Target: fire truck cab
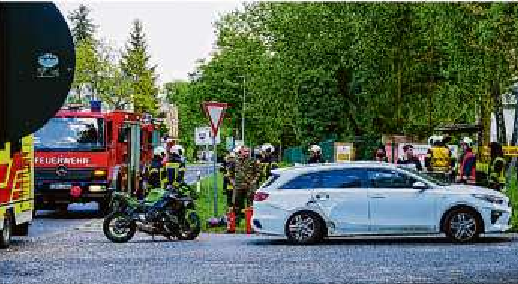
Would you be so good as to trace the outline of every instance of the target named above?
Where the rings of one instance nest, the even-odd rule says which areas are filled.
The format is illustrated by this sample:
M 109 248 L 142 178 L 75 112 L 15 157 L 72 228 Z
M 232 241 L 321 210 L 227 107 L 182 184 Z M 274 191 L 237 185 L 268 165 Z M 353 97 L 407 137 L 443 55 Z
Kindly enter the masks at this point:
M 139 114 L 123 111 L 104 112 L 89 110 L 85 111 L 77 110 L 61 110 L 45 126 L 35 133 L 35 197 L 36 209 L 55 209 L 66 210 L 70 203 L 87 203 L 93 201 L 98 202 L 100 212 L 106 212 L 109 205 L 111 193 L 115 190 L 130 190 L 132 194 L 140 195 L 144 194 L 143 174 L 152 157 L 153 149 L 156 144 L 158 132 L 150 121 L 145 122 Z M 138 129 L 136 135 L 131 129 Z

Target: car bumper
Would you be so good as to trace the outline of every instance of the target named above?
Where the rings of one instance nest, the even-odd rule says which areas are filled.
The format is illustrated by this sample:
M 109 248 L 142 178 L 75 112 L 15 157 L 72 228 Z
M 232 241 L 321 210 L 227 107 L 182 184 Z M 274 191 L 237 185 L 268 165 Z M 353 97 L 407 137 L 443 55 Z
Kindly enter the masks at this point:
M 499 233 L 508 231 L 511 227 L 511 221 L 512 211 L 510 207 L 500 206 L 496 206 L 492 207 L 488 207 L 484 208 L 481 213 L 484 220 L 484 226 L 485 224 L 484 233 Z
M 257 208 L 254 205 L 254 212 L 252 218 L 252 224 L 254 231 L 260 234 L 269 235 L 281 236 L 285 235 L 285 221 L 287 217 L 287 213 L 285 211 L 278 209 L 274 209 L 270 207 L 261 207 Z
M 47 187 L 45 188 L 37 188 L 35 194 L 35 203 L 38 208 L 43 208 L 57 204 L 83 203 L 87 203 L 93 201 L 97 202 L 106 200 L 109 195 L 109 190 L 107 189 L 99 192 L 95 192 L 89 191 L 89 186 L 94 184 L 90 184 L 86 186 L 81 186 L 81 193 L 79 196 L 75 197 L 70 194 L 70 190 L 52 190 Z

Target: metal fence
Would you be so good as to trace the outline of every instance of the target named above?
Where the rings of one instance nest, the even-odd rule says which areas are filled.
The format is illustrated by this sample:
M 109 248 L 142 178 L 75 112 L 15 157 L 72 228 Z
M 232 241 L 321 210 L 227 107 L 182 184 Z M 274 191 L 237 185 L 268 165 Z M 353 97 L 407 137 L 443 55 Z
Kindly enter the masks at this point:
M 373 160 L 375 151 L 381 145 L 381 136 L 364 136 L 362 137 L 353 137 L 339 141 L 332 140 L 328 140 L 318 143 L 322 150 L 322 155 L 325 161 L 330 163 L 335 162 L 335 142 L 353 143 L 354 147 L 354 160 Z M 302 145 L 288 148 L 283 151 L 283 162 L 290 164 L 294 164 L 298 163 L 303 164 L 307 163 L 309 156 L 309 152 L 308 150 L 310 145 Z

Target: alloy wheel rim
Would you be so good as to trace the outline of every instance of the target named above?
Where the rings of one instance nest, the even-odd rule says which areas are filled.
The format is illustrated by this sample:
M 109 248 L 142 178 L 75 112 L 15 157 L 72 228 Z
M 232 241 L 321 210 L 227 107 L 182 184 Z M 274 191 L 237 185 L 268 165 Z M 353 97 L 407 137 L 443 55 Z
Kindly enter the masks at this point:
M 125 235 L 129 232 L 130 228 L 127 221 L 126 221 L 124 217 L 120 216 L 113 219 L 112 220 L 109 227 L 112 234 L 113 234 L 120 237 Z
M 454 215 L 450 222 L 451 232 L 455 239 L 460 240 L 466 240 L 470 239 L 475 235 L 476 231 L 476 222 L 475 218 L 471 214 L 465 213 L 459 213 Z
M 310 238 L 314 235 L 315 229 L 315 223 L 312 217 L 308 215 L 296 215 L 292 220 L 289 225 L 289 229 L 290 233 L 296 240 L 300 241 L 304 241 Z

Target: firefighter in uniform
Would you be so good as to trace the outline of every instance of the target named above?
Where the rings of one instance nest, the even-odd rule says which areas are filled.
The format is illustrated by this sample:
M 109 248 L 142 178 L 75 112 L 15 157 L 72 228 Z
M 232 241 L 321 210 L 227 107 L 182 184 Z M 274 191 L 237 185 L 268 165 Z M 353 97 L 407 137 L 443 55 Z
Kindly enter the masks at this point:
M 259 161 L 260 169 L 261 169 L 259 181 L 258 179 L 258 186 L 262 185 L 271 175 L 271 171 L 277 168 L 278 166 L 274 159 L 273 154 L 275 150 L 274 146 L 270 144 L 266 144 L 262 146 L 262 153 L 263 153 Z
M 152 188 L 160 188 L 161 186 L 161 180 L 162 180 L 161 176 L 163 173 L 163 167 L 162 158 L 161 154 L 163 153 L 163 149 L 160 148 L 162 147 L 157 147 L 154 151 L 154 155 L 152 159 L 151 164 L 149 168 L 149 174 L 148 183 L 151 189 Z
M 321 151 L 321 147 L 317 145 L 313 145 L 309 147 L 310 157 L 308 161 L 308 164 L 312 164 L 323 163 L 325 162 L 322 156 Z
M 465 136 L 461 143 L 461 147 L 463 152 L 459 159 L 457 182 L 465 183 L 473 185 L 477 184 L 476 183 L 476 157 L 472 150 L 472 140 Z
M 166 188 L 171 187 L 176 190 L 179 190 L 179 188 L 184 182 L 185 164 L 182 159 L 179 153 L 180 148 L 177 146 L 172 146 L 170 150 L 170 154 L 168 158 L 165 168 L 166 172 L 166 176 L 164 180 Z
M 428 172 L 432 173 L 436 177 L 444 179 L 451 180 L 453 174 L 452 169 L 452 154 L 450 150 L 447 145 L 447 143 L 452 138 L 439 136 L 440 137 L 431 137 L 430 142 L 432 146 L 428 151 L 427 155 L 425 159 L 425 166 Z
M 235 181 L 232 202 L 237 221 L 244 216 L 243 209 L 252 205 L 253 198 L 256 188 L 257 180 L 259 176 L 259 172 L 256 164 L 249 156 L 249 149 L 241 145 L 237 150 L 237 157 L 235 172 Z
M 499 191 L 503 191 L 506 183 L 505 168 L 506 170 L 506 162 L 503 157 L 503 153 L 502 146 L 496 142 L 492 142 L 490 145 L 490 155 L 491 159 L 490 164 L 488 175 L 488 187 L 495 190 Z
M 235 152 L 229 152 L 226 156 L 224 160 L 224 164 L 222 168 L 222 172 L 224 176 L 223 179 L 223 190 L 227 198 L 227 206 L 231 210 L 233 202 L 232 197 L 233 199 L 233 194 L 235 179 L 236 156 Z

